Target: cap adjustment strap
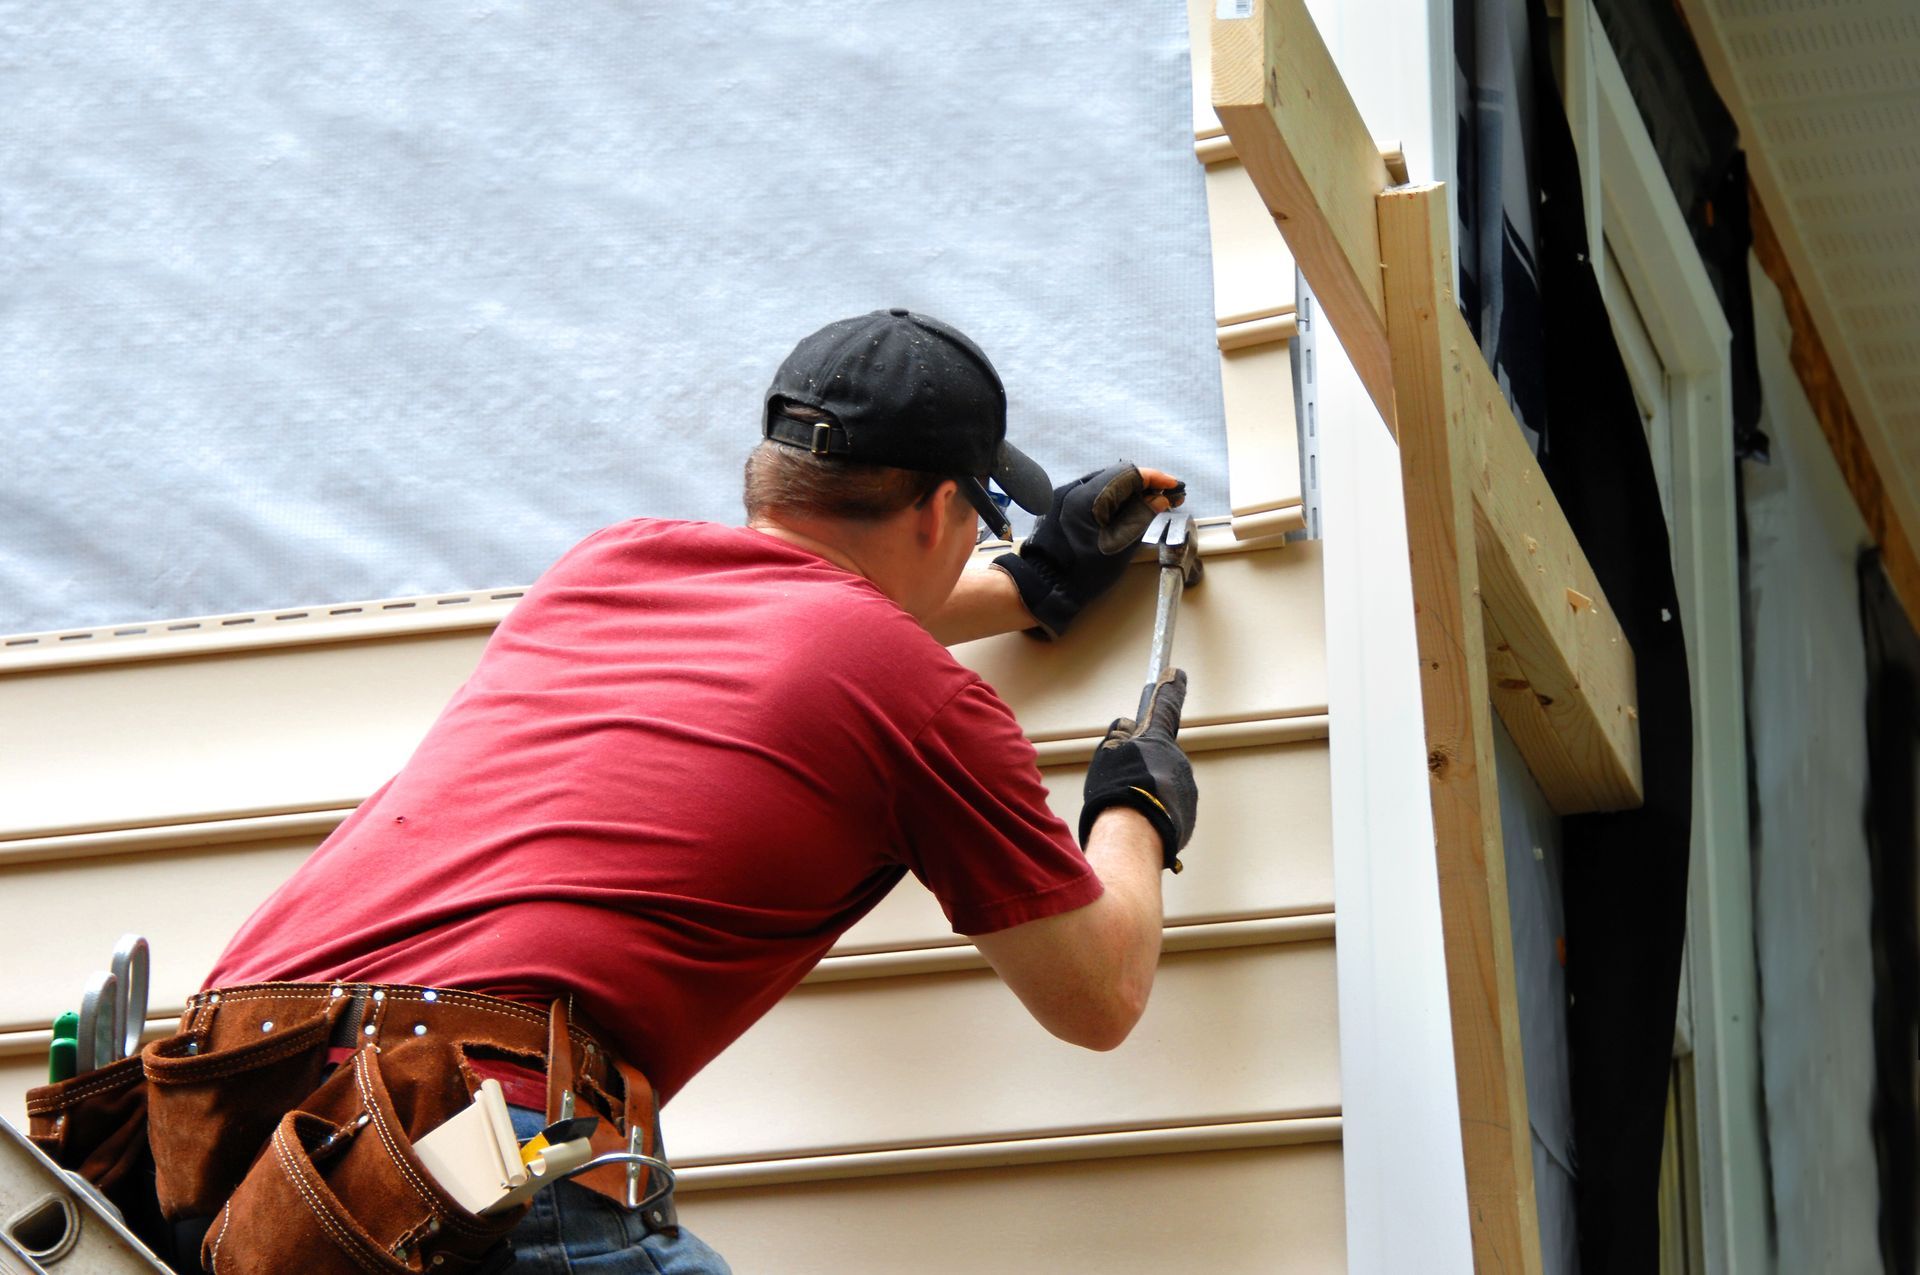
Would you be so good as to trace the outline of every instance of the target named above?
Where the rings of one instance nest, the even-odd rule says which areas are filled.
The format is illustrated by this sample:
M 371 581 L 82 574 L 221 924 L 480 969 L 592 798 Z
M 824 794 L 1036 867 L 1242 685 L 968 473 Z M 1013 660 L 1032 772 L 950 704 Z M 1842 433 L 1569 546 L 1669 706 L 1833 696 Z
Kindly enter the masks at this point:
M 763 437 L 787 445 L 803 449 L 817 456 L 848 456 L 852 450 L 843 428 L 833 422 L 805 422 L 778 415 L 770 415 L 763 425 Z

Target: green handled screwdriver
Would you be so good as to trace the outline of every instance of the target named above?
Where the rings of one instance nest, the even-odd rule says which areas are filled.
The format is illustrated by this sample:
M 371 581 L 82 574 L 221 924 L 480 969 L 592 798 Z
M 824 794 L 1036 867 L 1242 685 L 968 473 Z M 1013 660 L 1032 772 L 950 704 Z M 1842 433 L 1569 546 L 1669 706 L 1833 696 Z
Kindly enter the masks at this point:
M 78 1065 L 78 1047 L 77 1043 L 79 1015 L 70 1011 L 59 1015 L 53 1025 L 53 1035 L 49 1059 L 49 1082 L 55 1083 L 72 1078 L 76 1074 Z

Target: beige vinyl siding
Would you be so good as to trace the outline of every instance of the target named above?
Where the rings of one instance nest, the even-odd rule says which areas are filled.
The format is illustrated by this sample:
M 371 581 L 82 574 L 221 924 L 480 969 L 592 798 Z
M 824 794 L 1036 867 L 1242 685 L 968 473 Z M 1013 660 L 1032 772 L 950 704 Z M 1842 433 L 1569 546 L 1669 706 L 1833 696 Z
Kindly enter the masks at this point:
M 1242 1249 L 1251 1267 L 1336 1270 L 1343 1223 L 1337 1206 L 1308 1210 L 1285 1225 L 1253 1226 L 1225 1203 L 1273 1174 L 1337 1201 L 1339 1091 L 1318 546 L 1234 541 L 1227 526 L 1205 528 L 1207 578 L 1186 599 L 1177 651 L 1193 678 L 1191 746 L 1203 797 L 1189 872 L 1167 879 L 1168 951 L 1148 1015 L 1121 1049 L 1101 1055 L 1058 1043 L 1032 1022 L 911 879 L 845 937 L 818 972 L 690 1085 L 666 1113 L 669 1145 L 688 1170 L 686 1218 L 747 1258 L 779 1242 L 789 1202 L 802 1194 L 844 1202 L 810 1234 L 818 1245 L 883 1266 L 903 1228 L 964 1223 L 961 1197 L 999 1198 L 1012 1180 L 1077 1203 L 1074 1218 L 1118 1213 L 1171 1163 L 1234 1180 L 1204 1206 L 1210 1230 L 1267 1238 Z M 396 612 L 345 622 L 327 640 L 280 646 L 257 639 L 172 660 L 93 651 L 0 675 L 0 711 L 41 738 L 26 801 L 0 843 L 0 890 L 25 916 L 65 916 L 12 951 L 0 996 L 0 1101 L 12 1119 L 43 1065 L 47 1025 L 124 929 L 146 932 L 156 949 L 152 1026 L 161 1031 L 238 923 L 407 752 L 470 667 L 498 610 L 473 609 L 470 628 Z M 958 651 L 1001 689 L 1037 738 L 1056 810 L 1074 816 L 1086 753 L 1110 717 L 1130 711 L 1143 667 L 1155 570 L 1141 561 L 1092 624 L 1056 645 L 1010 635 Z M 942 1257 L 978 1265 L 1016 1241 L 1041 1269 L 1081 1269 L 1104 1251 L 1071 1223 L 1020 1234 L 1002 1229 Z M 1038 1207 L 1024 1198 L 993 1207 L 1026 1218 Z M 82 783 L 74 759 L 93 759 Z
M 1097 1160 L 698 1193 L 687 1203 L 708 1238 L 741 1273 L 831 1271 L 839 1275 L 975 1275 L 979 1272 L 1206 1272 L 1210 1275 L 1317 1275 L 1345 1269 L 1341 1162 L 1337 1143 L 1252 1150 L 1144 1156 L 1125 1160 Z
M 62 916 L 62 925 L 41 927 L 35 943 L 12 945 L 0 994 L 0 1034 L 43 1029 L 62 1008 L 71 1008 L 86 972 L 105 959 L 119 933 L 133 928 L 147 935 L 156 948 L 151 1010 L 156 1017 L 176 1014 L 241 921 L 295 868 L 326 834 L 319 829 L 304 836 L 179 845 L 150 851 L 44 860 L 8 866 L 0 856 L 0 895 L 22 916 Z M 1188 856 L 1204 868 L 1168 880 L 1166 902 L 1170 926 L 1331 911 L 1330 831 L 1325 824 L 1326 748 L 1323 739 L 1298 743 L 1194 753 L 1206 812 Z M 959 944 L 932 896 L 910 878 L 836 945 L 835 954 L 875 953 Z M 1084 767 L 1062 766 L 1044 770 L 1054 808 L 1069 821 L 1076 817 Z M 1290 836 L 1263 850 L 1233 837 L 1234 829 L 1256 825 L 1280 809 L 1289 812 Z
M 667 1135 L 676 1155 L 707 1163 L 1162 1127 L 1338 1114 L 1339 1081 L 1331 941 L 1324 939 L 1172 954 L 1164 957 L 1149 1011 L 1126 1044 L 1106 1054 L 1058 1043 L 1032 1020 L 989 970 L 802 985 L 692 1082 L 671 1107 Z
M 1239 160 L 1232 155 L 1231 144 L 1223 138 L 1211 146 L 1201 145 L 1196 148 L 1206 165 L 1205 184 L 1213 249 L 1213 276 L 1216 323 L 1230 325 L 1295 310 L 1295 262 L 1283 238 L 1276 230 L 1271 216 Z

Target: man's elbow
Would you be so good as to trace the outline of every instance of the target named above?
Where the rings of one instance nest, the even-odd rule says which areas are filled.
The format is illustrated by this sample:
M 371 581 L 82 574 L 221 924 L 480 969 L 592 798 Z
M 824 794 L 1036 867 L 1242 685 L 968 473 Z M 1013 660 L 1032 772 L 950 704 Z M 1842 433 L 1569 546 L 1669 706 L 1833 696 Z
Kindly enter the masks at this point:
M 1092 1051 L 1105 1052 L 1118 1048 L 1129 1036 L 1144 1013 L 1151 984 L 1140 987 L 1115 988 L 1108 996 L 1083 1000 L 1076 1005 L 1077 1012 L 1047 1025 L 1052 1034 L 1064 1041 Z

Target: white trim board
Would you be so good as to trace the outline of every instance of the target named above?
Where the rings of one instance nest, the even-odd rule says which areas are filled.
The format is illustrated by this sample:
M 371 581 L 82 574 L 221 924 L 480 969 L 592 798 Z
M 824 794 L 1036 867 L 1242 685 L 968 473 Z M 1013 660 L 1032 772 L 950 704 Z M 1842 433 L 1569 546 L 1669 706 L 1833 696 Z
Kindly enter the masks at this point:
M 1316 357 L 1326 620 L 1335 894 L 1341 922 L 1336 950 L 1340 1021 L 1344 1168 L 1349 1271 L 1359 1275 L 1472 1272 L 1472 1253 L 1414 634 L 1411 584 L 1397 447 L 1337 341 L 1322 339 Z M 1446 0 L 1309 0 L 1309 10 L 1375 137 L 1400 139 L 1412 176 L 1428 177 L 1452 154 L 1451 7 Z

